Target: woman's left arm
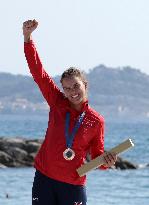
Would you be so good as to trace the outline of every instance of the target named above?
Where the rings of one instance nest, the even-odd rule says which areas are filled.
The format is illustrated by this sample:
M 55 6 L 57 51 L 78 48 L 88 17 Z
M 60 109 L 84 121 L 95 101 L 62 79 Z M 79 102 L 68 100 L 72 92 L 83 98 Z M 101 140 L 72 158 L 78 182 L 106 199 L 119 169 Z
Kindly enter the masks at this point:
M 96 129 L 95 135 L 92 141 L 90 148 L 91 159 L 93 159 L 103 154 L 104 165 L 103 165 L 98 168 L 103 169 L 108 169 L 106 168 L 110 167 L 115 164 L 115 163 L 117 159 L 117 155 L 115 153 L 107 152 L 104 151 L 104 123 L 105 125 L 104 120 L 102 117 L 101 119 L 98 126 L 97 127 L 97 131 Z

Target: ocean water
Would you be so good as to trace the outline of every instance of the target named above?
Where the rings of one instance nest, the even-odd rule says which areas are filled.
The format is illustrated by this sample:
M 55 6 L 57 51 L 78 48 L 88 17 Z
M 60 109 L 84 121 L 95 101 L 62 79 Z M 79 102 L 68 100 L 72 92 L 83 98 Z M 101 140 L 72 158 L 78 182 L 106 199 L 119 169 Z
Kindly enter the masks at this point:
M 105 147 L 107 150 L 116 145 L 120 143 L 130 137 L 135 143 L 135 147 L 124 153 L 120 156 L 134 163 L 138 164 L 142 168 L 135 170 L 109 170 L 105 171 L 97 170 L 90 172 L 87 176 L 87 185 L 88 205 L 96 205 L 100 204 L 105 205 L 149 205 L 149 167 L 144 166 L 149 163 L 149 121 L 140 122 L 135 121 L 131 122 L 120 122 L 106 122 L 105 131 Z M 34 168 L 8 168 L 4 169 L 0 169 L 0 205 L 21 205 L 19 204 L 27 205 L 31 205 L 31 191 L 34 174 Z M 26 116 L 16 115 L 0 115 L 0 136 L 14 137 L 15 136 L 30 138 L 43 138 L 47 127 L 47 123 L 48 119 L 47 116 L 32 116 L 24 115 Z

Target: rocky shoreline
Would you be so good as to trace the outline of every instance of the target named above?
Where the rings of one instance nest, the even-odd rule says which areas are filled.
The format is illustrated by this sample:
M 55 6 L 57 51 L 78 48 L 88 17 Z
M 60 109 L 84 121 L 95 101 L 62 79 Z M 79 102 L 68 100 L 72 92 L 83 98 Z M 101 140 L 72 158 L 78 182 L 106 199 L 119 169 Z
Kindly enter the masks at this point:
M 38 139 L 29 139 L 18 137 L 10 138 L 4 137 L 0 137 L 0 168 L 13 167 L 32 167 L 34 162 L 34 158 L 41 145 L 43 141 L 44 140 Z M 120 170 L 129 169 L 137 169 L 138 167 L 139 166 L 120 157 L 118 157 L 117 161 L 113 167 L 111 168 L 118 169 L 122 169 Z

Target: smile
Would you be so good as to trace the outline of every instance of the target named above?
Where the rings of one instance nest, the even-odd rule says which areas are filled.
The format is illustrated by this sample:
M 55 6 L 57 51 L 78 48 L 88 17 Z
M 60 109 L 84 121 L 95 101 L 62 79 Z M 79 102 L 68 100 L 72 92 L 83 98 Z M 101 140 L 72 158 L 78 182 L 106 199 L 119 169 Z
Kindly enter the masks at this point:
M 77 98 L 79 95 L 78 94 L 76 95 L 70 96 L 73 98 Z

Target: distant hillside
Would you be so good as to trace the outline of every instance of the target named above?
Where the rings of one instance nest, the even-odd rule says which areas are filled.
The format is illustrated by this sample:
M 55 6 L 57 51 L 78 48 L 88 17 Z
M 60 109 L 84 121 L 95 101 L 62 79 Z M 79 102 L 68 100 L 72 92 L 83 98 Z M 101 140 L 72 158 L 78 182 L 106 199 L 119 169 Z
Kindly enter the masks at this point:
M 135 118 L 145 117 L 149 117 L 149 91 L 148 93 L 149 85 L 149 76 L 143 73 L 136 69 L 132 69 L 131 67 L 125 67 L 120 69 L 116 69 L 108 68 L 103 65 L 101 65 L 91 70 L 88 76 L 90 84 L 90 98 L 92 103 L 97 110 L 99 110 L 109 116 L 110 115 L 115 117 L 119 116 L 128 118 L 132 116 Z
M 90 104 L 102 114 L 108 118 L 118 117 L 125 118 L 149 118 L 149 94 L 148 90 L 149 86 L 149 76 L 143 73 L 136 69 L 130 67 L 126 67 L 117 69 L 109 68 L 103 65 L 100 65 L 88 71 L 87 78 L 89 82 L 89 100 Z M 0 73 L 0 113 L 12 113 L 43 112 L 47 112 L 47 106 L 36 84 L 33 80 L 32 77 L 20 75 L 14 75 L 7 73 Z M 56 83 L 60 86 L 59 80 L 60 76 L 56 76 L 54 79 Z
M 31 77 L 27 76 L 19 75 L 15 75 L 8 73 L 0 73 L 0 100 L 6 99 L 12 101 L 16 99 L 17 98 L 24 98 L 32 102 L 39 102 L 43 101 L 43 99 L 38 90 L 38 88 L 34 82 Z

